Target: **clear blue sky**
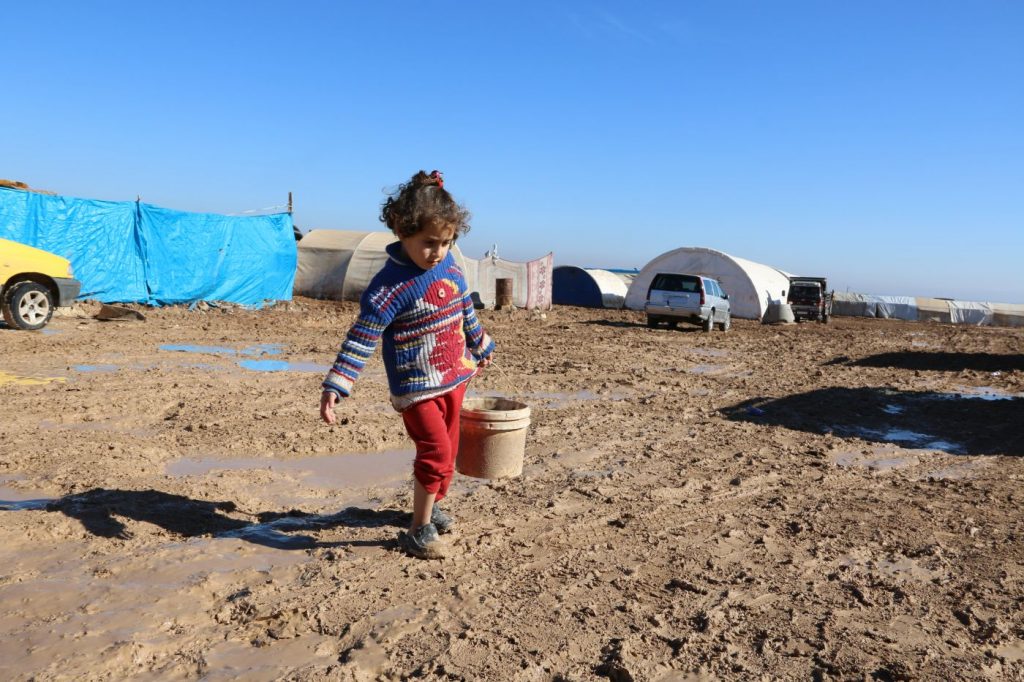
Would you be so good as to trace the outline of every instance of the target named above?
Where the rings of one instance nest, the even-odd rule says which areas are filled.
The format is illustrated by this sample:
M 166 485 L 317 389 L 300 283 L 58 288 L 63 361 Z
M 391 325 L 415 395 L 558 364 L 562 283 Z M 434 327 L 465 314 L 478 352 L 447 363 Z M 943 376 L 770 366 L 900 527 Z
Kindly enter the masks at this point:
M 1024 1 L 833 2 L 829 1 L 497 2 L 51 2 L 6 2 L 0 16 L 4 93 L 0 101 L 0 176 L 74 196 L 146 202 L 183 210 L 231 213 L 283 204 L 292 190 L 299 227 L 375 230 L 382 193 L 419 169 L 443 169 L 449 189 L 474 212 L 473 230 L 460 244 L 474 258 L 496 242 L 503 257 L 525 260 L 554 250 L 556 264 L 638 268 L 663 251 L 682 246 L 707 246 L 799 274 L 829 275 L 838 290 L 1024 302 Z

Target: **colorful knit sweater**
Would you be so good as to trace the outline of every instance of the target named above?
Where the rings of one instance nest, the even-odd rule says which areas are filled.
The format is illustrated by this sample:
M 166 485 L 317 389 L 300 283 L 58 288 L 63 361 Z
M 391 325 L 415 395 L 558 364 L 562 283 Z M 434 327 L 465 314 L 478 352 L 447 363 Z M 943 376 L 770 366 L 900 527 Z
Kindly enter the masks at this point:
M 383 357 L 393 406 L 400 411 L 415 403 L 446 393 L 474 376 L 478 362 L 486 358 L 493 352 L 494 342 L 483 330 L 476 315 L 464 276 L 450 252 L 443 261 L 428 271 L 419 268 L 406 257 L 399 241 L 386 246 L 389 260 L 372 280 L 361 298 L 361 314 L 350 329 L 333 365 L 322 385 L 323 389 L 347 398 L 366 362 L 372 355 L 379 340 L 383 337 Z

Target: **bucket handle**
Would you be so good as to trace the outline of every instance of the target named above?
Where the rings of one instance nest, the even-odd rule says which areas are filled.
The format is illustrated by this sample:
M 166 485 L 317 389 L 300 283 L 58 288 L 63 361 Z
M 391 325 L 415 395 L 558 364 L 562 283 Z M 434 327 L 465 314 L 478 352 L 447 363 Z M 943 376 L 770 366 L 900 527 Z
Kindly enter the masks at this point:
M 497 371 L 496 377 L 498 382 L 501 386 L 498 386 L 506 393 L 510 395 L 515 395 L 517 391 L 506 369 L 493 360 L 487 369 Z M 478 373 L 481 371 L 479 368 Z

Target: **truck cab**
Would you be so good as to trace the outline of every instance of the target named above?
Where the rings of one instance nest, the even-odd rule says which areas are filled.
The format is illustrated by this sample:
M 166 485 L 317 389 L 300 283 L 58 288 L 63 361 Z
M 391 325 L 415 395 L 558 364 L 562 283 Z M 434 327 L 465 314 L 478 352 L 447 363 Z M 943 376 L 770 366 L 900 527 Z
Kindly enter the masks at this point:
M 795 322 L 799 322 L 805 319 L 827 323 L 831 315 L 832 303 L 832 293 L 827 290 L 827 279 L 823 277 L 791 277 L 787 300 L 792 310 Z

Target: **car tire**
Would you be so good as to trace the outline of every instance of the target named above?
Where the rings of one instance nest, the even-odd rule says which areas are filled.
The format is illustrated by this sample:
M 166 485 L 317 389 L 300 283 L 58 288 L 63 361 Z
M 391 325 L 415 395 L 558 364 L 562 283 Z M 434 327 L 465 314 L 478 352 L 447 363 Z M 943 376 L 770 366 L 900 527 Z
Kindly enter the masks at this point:
M 731 315 L 727 315 L 723 322 L 720 323 L 720 330 L 724 333 L 729 331 L 731 327 Z
M 54 310 L 54 303 L 53 296 L 49 289 L 43 285 L 32 281 L 25 281 L 14 285 L 4 292 L 0 306 L 4 320 L 9 326 L 24 330 L 37 330 L 42 328 L 51 320 Z
M 707 318 L 702 321 L 702 328 L 704 332 L 711 332 L 714 325 L 714 320 L 715 312 L 713 309 L 709 314 Z
M 673 319 L 671 319 L 666 322 L 668 328 L 672 329 L 676 329 L 678 326 L 678 321 Z
M 648 314 L 647 319 L 647 326 L 653 329 L 657 328 L 659 324 L 659 319 Z

